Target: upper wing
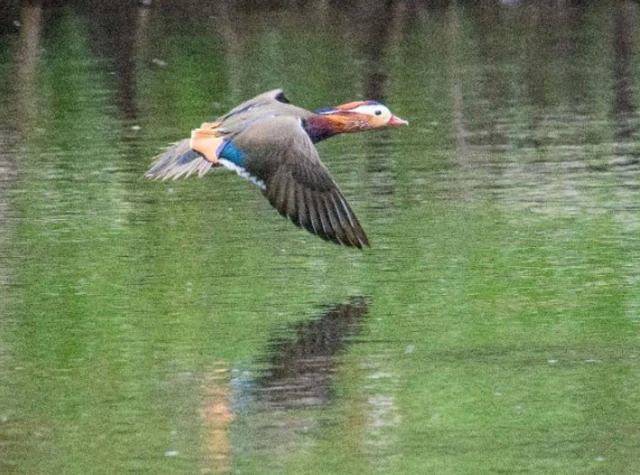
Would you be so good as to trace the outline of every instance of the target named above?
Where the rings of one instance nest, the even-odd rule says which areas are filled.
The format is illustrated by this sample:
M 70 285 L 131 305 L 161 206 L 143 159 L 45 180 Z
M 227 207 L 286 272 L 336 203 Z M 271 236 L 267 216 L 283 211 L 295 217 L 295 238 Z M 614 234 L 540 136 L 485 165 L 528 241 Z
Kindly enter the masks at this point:
M 265 185 L 265 194 L 270 203 L 283 215 L 296 224 L 323 238 L 343 245 L 361 248 L 369 245 L 369 241 L 354 212 L 321 161 L 313 144 L 301 125 L 300 119 L 292 116 L 281 116 L 258 122 L 248 127 L 233 138 L 233 143 L 246 153 L 244 167 L 249 174 L 262 180 Z
M 289 104 L 290 102 L 284 93 L 282 89 L 275 89 L 261 94 L 240 104 L 224 115 L 217 119 L 218 122 L 222 122 L 237 114 L 249 111 L 249 110 L 259 106 L 267 105 L 275 103 Z

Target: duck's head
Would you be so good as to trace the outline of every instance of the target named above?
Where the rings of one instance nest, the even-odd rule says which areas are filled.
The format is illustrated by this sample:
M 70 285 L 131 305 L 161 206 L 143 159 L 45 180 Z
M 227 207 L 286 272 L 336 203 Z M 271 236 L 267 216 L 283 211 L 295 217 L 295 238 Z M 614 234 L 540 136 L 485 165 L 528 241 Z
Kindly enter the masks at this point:
M 384 105 L 372 100 L 367 101 L 358 101 L 332 107 L 328 107 L 314 111 L 318 115 L 325 119 L 328 122 L 335 133 L 340 133 L 355 132 L 394 126 L 399 126 L 408 125 L 408 122 L 396 116 Z

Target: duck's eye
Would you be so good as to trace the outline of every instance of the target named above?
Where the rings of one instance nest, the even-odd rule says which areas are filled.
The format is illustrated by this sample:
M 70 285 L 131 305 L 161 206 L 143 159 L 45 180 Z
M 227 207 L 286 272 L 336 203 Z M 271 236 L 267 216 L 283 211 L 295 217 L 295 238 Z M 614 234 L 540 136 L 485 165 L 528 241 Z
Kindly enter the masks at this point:
M 382 113 L 382 111 L 380 110 L 376 110 L 375 113 L 376 116 L 380 116 Z

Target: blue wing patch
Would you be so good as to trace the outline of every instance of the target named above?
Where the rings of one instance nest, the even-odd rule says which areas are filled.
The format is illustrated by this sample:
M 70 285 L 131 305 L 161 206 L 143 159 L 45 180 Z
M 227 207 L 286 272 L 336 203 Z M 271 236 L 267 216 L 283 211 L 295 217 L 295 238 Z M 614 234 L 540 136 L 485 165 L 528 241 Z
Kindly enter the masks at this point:
M 221 148 L 218 154 L 218 158 L 221 158 L 229 161 L 239 167 L 244 167 L 245 154 L 240 150 L 230 141 L 226 141 Z

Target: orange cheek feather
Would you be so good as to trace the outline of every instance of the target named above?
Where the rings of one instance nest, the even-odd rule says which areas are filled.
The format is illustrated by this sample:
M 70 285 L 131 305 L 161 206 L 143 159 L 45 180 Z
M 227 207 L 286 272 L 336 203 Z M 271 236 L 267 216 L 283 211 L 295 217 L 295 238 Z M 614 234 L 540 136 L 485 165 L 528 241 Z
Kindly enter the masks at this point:
M 337 133 L 342 133 L 362 131 L 382 127 L 386 125 L 386 118 L 382 117 L 375 117 L 363 114 L 350 112 L 346 113 L 338 113 L 325 116 L 325 119 L 329 121 L 331 125 L 331 129 Z
M 385 126 L 387 123 L 387 118 L 382 116 L 377 116 L 369 118 L 370 125 L 371 123 L 372 128 L 376 128 Z

